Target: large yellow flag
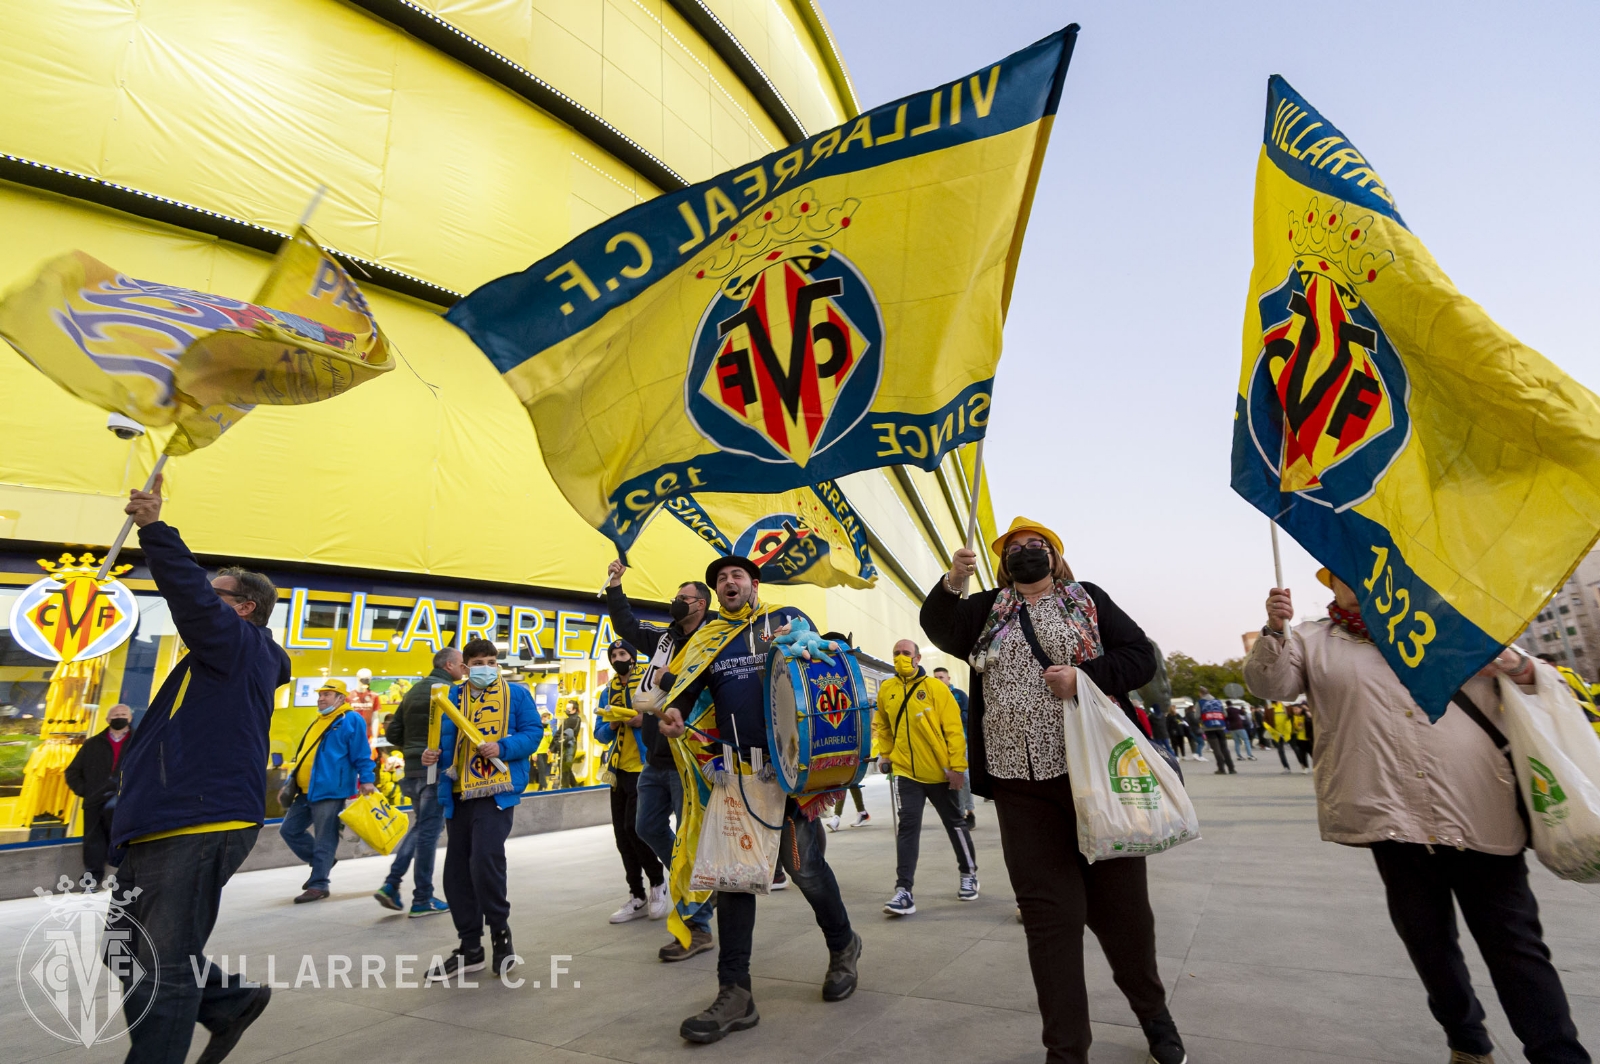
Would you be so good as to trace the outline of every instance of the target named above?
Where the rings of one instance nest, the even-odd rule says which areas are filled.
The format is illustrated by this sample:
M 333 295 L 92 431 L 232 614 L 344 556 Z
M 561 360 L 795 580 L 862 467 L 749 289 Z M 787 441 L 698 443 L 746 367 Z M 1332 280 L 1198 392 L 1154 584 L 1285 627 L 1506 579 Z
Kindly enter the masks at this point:
M 664 504 L 664 508 L 722 554 L 748 557 L 759 566 L 763 584 L 808 584 L 862 588 L 875 587 L 877 571 L 871 560 L 865 527 L 836 483 L 825 482 L 776 494 L 730 493 L 697 493 L 675 497 Z
M 701 184 L 648 202 L 598 226 L 527 270 L 484 285 L 447 314 L 490 358 L 530 412 L 550 473 L 576 511 L 624 547 L 649 515 L 666 500 L 698 492 L 783 492 L 885 464 L 914 464 L 932 470 L 948 450 L 985 434 L 1004 318 L 1032 197 L 1076 34 L 1074 25 L 975 73 L 892 103 Z
M 165 453 L 180 455 L 210 444 L 256 404 L 291 405 L 326 400 L 394 368 L 393 358 L 362 294 L 340 265 L 303 228 L 284 244 L 255 303 L 132 278 L 80 251 L 67 252 L 45 263 L 36 278 L 0 300 L 0 334 L 37 368 L 75 396 L 151 427 L 174 426 Z
M 1600 400 L 1537 352 L 1520 343 L 1456 288 L 1408 226 L 1371 162 L 1282 78 L 1272 77 L 1257 175 L 1254 224 L 1255 264 L 1246 311 L 1233 447 L 1233 488 L 1280 524 L 1358 594 L 1371 637 L 1421 706 L 1436 720 L 1464 681 L 1521 633 L 1595 542 L 1600 530 Z

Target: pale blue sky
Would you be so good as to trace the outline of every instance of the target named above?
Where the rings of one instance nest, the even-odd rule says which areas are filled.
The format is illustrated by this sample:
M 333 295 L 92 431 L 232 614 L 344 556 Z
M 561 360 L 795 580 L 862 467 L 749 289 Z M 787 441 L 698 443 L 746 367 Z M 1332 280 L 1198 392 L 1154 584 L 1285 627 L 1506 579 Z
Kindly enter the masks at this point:
M 821 0 L 865 106 L 872 106 L 977 68 L 1076 20 L 1082 28 L 1035 204 L 1010 315 L 987 448 L 997 517 L 1003 524 L 1020 511 L 1059 530 L 1078 576 L 1100 583 L 1163 647 L 1214 660 L 1241 654 L 1240 633 L 1260 626 L 1272 571 L 1267 521 L 1228 487 L 1233 399 L 1240 365 L 1242 316 L 1251 263 L 1250 211 L 1268 75 L 1280 72 L 1374 163 L 1410 226 L 1461 288 L 1507 328 L 1591 388 L 1600 387 L 1600 336 L 1594 325 L 1600 241 L 1600 84 L 1600 4 L 1353 3 L 1315 5 L 902 0 Z M 1301 614 L 1321 614 L 1328 595 L 1314 580 L 1315 563 L 1285 536 L 1285 574 Z

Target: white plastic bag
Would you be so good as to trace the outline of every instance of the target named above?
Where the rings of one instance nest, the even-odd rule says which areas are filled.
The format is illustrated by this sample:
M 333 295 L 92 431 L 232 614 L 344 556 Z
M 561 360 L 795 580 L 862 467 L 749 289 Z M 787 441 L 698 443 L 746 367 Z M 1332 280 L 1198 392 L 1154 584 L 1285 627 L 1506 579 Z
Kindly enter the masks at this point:
M 1499 683 L 1502 727 L 1510 742 L 1519 785 L 1531 822 L 1533 847 L 1541 862 L 1560 878 L 1585 883 L 1600 882 L 1600 738 L 1590 727 L 1564 681 L 1553 668 L 1538 668 L 1535 695 L 1525 695 L 1515 684 L 1502 677 Z
M 1106 697 L 1083 670 L 1077 670 L 1077 697 L 1062 703 L 1066 753 L 1077 820 L 1079 849 L 1089 863 L 1108 858 L 1154 854 L 1200 837 L 1199 821 L 1179 777 L 1113 701 Z
M 778 858 L 782 821 L 787 797 L 774 773 L 766 780 L 757 775 L 722 772 L 717 775 L 702 821 L 689 889 L 768 894 Z M 780 825 L 779 830 L 765 825 Z M 731 758 L 724 763 L 736 764 Z

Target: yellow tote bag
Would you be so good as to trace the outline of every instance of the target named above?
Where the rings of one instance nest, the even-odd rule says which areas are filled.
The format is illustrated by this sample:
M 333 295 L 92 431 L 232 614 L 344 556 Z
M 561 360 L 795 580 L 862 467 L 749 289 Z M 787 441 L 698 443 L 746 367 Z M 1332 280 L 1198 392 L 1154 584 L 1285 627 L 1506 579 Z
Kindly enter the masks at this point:
M 409 818 L 394 807 L 379 793 L 358 796 L 339 815 L 340 820 L 352 830 L 360 839 L 379 853 L 387 855 L 400 843 L 409 828 Z

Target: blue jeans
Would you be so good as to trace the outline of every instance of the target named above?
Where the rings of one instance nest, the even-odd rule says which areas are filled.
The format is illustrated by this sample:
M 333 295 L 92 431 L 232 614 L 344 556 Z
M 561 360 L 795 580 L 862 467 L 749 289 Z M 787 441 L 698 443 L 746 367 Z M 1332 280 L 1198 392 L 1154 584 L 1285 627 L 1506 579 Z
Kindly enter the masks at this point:
M 217 919 L 222 889 L 253 848 L 260 828 L 253 827 L 179 836 L 131 845 L 117 873 L 118 894 L 140 888 L 118 918 L 113 907 L 107 942 L 124 941 L 142 969 L 159 976 L 142 978 L 125 993 L 124 1012 L 132 1026 L 126 1064 L 184 1064 L 197 1022 L 213 1032 L 231 1023 L 248 1005 L 255 989 L 243 986 L 240 974 L 224 976 L 218 967 L 205 964 L 205 945 Z M 191 957 L 204 978 L 197 980 Z
M 433 876 L 439 837 L 443 829 L 444 819 L 437 795 L 437 784 L 428 784 L 425 777 L 406 777 L 400 783 L 401 790 L 412 806 L 412 826 L 397 848 L 385 884 L 398 895 L 403 878 L 415 858 L 413 906 L 424 905 L 434 898 Z
M 663 863 L 669 884 L 675 836 L 669 817 L 674 814 L 681 816 L 683 799 L 682 782 L 676 768 L 658 768 L 647 764 L 638 776 L 636 832 Z M 683 918 L 691 930 L 709 932 L 715 896 L 702 904 L 691 914 Z
M 1253 758 L 1253 747 L 1251 737 L 1248 729 L 1235 729 L 1230 732 L 1233 739 L 1235 756 L 1240 757 L 1247 756 Z M 1243 753 L 1239 752 L 1242 745 Z
M 344 799 L 326 799 L 311 803 L 304 794 L 294 800 L 280 825 L 280 836 L 296 857 L 310 865 L 311 873 L 302 889 L 329 890 L 331 869 L 336 858 L 342 824 L 338 817 L 344 806 Z

